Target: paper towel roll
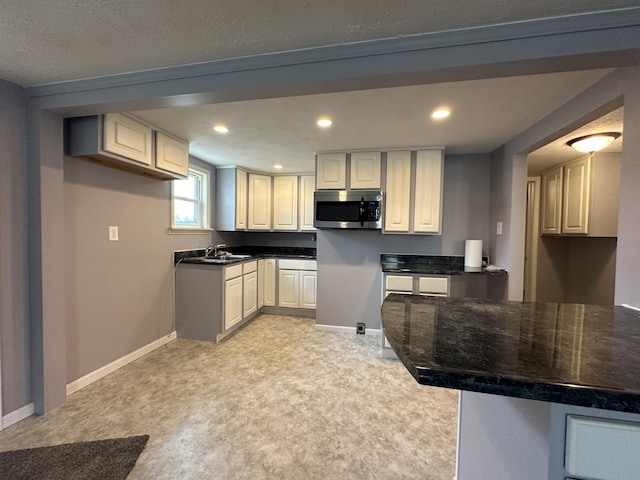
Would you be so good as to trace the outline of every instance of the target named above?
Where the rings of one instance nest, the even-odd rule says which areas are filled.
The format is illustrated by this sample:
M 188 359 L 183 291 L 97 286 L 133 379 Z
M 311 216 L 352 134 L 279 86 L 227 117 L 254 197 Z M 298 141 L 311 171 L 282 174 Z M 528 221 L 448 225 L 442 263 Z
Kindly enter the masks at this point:
M 465 240 L 465 250 L 464 267 L 473 267 L 475 268 L 482 267 L 482 240 Z

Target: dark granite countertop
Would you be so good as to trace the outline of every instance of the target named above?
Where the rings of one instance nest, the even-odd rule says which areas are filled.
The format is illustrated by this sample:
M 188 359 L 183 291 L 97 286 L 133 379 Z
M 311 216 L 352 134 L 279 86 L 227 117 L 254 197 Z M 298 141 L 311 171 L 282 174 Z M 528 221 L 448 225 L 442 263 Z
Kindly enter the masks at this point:
M 640 312 L 621 307 L 573 304 L 510 302 L 500 303 L 470 298 L 454 299 L 392 294 L 387 297 L 382 306 L 382 323 L 386 335 L 395 353 L 419 383 L 429 385 L 559 403 L 635 413 L 640 413 Z
M 409 273 L 439 275 L 488 275 L 503 276 L 508 274 L 505 270 L 487 270 L 486 265 L 488 261 L 487 257 L 483 257 L 483 264 L 486 267 L 476 268 L 464 267 L 464 256 L 426 255 L 398 254 L 382 254 L 380 259 L 383 273 Z
M 198 249 L 174 252 L 174 264 L 181 263 L 194 264 L 227 265 L 242 262 L 253 259 L 266 258 L 284 258 L 307 259 L 316 259 L 316 248 L 310 247 L 249 246 L 233 246 L 220 249 L 235 255 L 248 255 L 248 258 L 233 258 L 221 260 L 209 259 L 205 259 L 205 249 Z

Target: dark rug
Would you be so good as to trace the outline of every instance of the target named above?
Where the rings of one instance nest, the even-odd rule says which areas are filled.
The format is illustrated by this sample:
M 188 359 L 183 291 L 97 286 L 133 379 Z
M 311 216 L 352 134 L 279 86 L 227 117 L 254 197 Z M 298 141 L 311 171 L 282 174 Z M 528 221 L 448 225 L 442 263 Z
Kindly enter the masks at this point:
M 148 435 L 66 444 L 54 446 L 28 449 L 4 452 L 0 452 L 0 479 L 7 480 L 124 480 L 133 468 L 148 439 Z

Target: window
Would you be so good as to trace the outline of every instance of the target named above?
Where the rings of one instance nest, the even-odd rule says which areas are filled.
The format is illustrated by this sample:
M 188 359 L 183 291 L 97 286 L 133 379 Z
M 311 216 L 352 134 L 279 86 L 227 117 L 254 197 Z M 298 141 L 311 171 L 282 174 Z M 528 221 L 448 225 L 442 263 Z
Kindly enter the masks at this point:
M 192 164 L 189 168 L 189 174 L 187 179 L 172 181 L 172 229 L 190 229 L 194 230 L 209 229 L 209 172 Z

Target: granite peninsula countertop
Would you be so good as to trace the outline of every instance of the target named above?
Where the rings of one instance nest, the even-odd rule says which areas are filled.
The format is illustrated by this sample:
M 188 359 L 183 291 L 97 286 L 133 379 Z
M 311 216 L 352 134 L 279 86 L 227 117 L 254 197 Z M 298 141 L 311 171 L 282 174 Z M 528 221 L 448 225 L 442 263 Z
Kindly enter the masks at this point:
M 392 294 L 385 299 L 382 308 L 382 323 L 385 334 L 398 357 L 419 383 L 427 385 L 633 413 L 640 413 L 640 312 L 623 307 L 570 304 L 514 302 L 499 303 L 469 298 L 440 298 Z
M 428 255 L 396 254 L 381 254 L 380 260 L 383 273 L 410 273 L 434 275 L 482 275 L 503 276 L 507 275 L 507 271 L 502 269 L 498 270 L 489 270 L 485 267 L 476 268 L 464 267 L 464 256 Z M 483 264 L 486 265 L 488 258 L 483 256 Z

